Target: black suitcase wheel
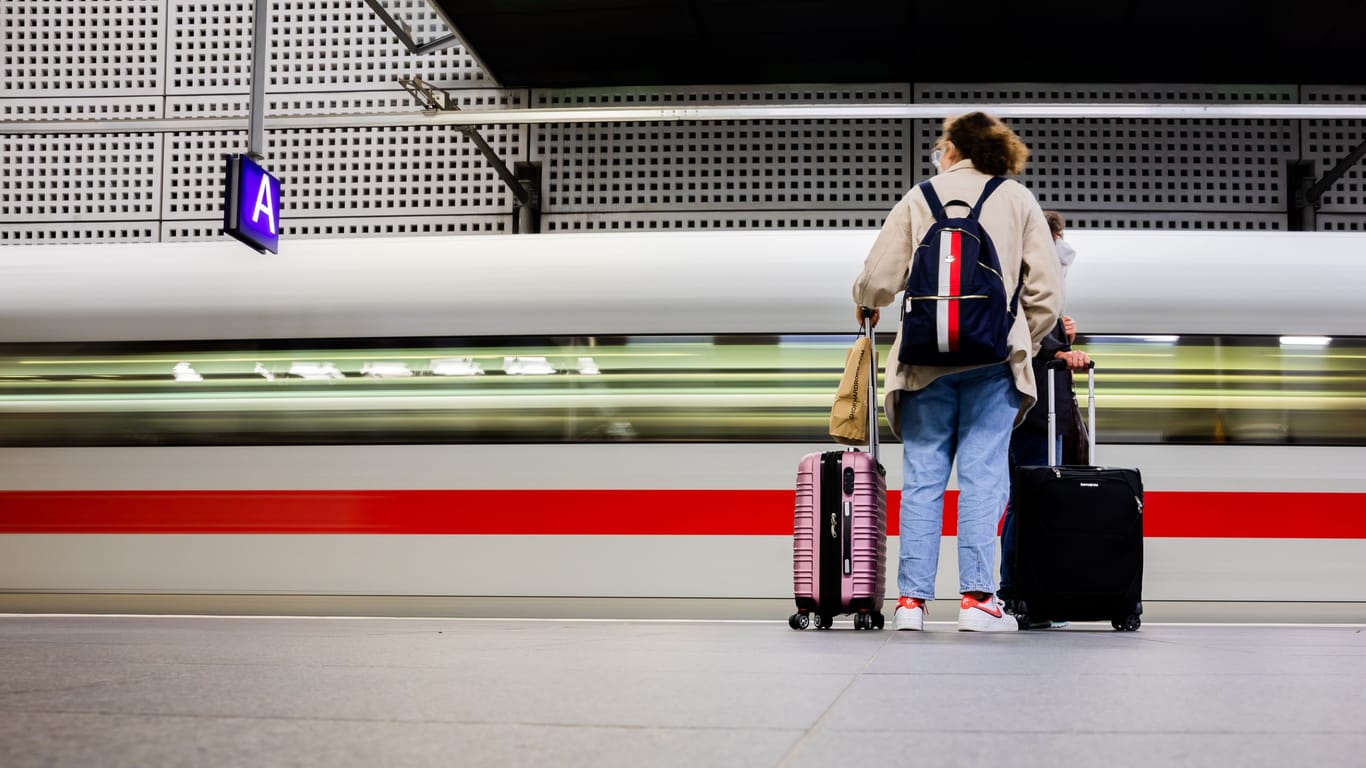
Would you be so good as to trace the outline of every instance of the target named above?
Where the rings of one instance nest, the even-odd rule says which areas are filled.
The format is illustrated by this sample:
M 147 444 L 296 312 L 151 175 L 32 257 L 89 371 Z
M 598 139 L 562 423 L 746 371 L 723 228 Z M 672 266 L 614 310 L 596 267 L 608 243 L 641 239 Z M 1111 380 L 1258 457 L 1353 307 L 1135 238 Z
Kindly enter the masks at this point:
M 1131 614 L 1121 619 L 1116 619 L 1112 620 L 1112 627 L 1118 631 L 1137 631 L 1141 625 L 1141 620 L 1139 616 Z
M 881 613 L 857 613 L 854 618 L 854 625 L 856 630 L 869 630 L 882 629 L 883 625 L 883 619 Z
M 828 616 L 814 615 L 814 620 L 818 629 L 822 629 L 823 630 L 831 628 L 833 624 L 833 616 Z
M 805 613 L 796 613 L 789 617 L 789 626 L 795 630 L 805 630 L 809 625 L 809 616 Z

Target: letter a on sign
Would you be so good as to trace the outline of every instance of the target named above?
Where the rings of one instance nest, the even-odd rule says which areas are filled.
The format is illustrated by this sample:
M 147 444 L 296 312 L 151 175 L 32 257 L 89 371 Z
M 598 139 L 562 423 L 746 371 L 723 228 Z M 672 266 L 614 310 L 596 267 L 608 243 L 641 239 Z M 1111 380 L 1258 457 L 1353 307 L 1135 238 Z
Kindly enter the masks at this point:
M 258 251 L 277 253 L 281 218 L 281 189 L 279 181 L 246 155 L 227 155 L 227 182 L 224 201 L 224 232 L 240 240 Z
M 260 218 L 262 214 L 266 217 L 270 234 L 278 234 L 275 219 L 274 205 L 272 199 L 270 188 L 270 178 L 262 173 L 252 217 L 253 223 L 260 225 Z

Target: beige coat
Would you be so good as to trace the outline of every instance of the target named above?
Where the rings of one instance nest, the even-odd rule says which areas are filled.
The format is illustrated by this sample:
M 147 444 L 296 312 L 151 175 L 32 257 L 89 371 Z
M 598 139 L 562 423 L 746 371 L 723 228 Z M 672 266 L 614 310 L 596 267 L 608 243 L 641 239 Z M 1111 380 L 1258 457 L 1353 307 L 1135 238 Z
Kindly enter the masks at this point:
M 1063 302 L 1063 276 L 1051 234 L 1038 202 L 1027 188 L 1013 180 L 1007 180 L 987 200 L 980 219 L 997 250 L 1009 297 L 1023 272 L 1020 308 L 1009 336 L 1009 361 L 1021 399 L 1016 425 L 1036 401 L 1036 387 L 1030 361 L 1042 340 L 1056 324 Z M 905 286 L 915 248 L 934 220 L 920 189 L 914 187 L 892 209 L 853 287 L 853 300 L 861 306 L 884 307 L 892 303 Z M 886 413 L 893 430 L 899 435 L 899 422 L 896 408 L 899 392 L 921 390 L 937 378 L 966 368 L 902 365 L 898 359 L 901 337 L 898 312 L 888 312 L 885 321 L 898 323 L 898 332 L 885 368 Z M 961 160 L 935 177 L 932 183 L 941 201 L 960 200 L 973 204 L 979 198 L 989 176 L 977 170 L 970 160 Z M 967 215 L 962 207 L 949 207 L 948 216 Z

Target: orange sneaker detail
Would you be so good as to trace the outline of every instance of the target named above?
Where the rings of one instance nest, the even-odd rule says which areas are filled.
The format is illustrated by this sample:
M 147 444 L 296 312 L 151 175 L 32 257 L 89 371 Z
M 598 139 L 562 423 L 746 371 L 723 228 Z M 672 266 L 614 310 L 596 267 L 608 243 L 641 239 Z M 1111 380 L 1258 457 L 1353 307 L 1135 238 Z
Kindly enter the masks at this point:
M 986 600 L 978 601 L 970 595 L 963 594 L 960 604 L 960 608 L 966 610 L 975 608 L 997 618 L 1001 617 L 1002 613 L 1000 608 L 992 597 L 988 597 Z
M 906 608 L 911 610 L 918 608 L 927 612 L 927 609 L 924 600 L 917 598 L 900 596 L 897 606 L 899 608 Z

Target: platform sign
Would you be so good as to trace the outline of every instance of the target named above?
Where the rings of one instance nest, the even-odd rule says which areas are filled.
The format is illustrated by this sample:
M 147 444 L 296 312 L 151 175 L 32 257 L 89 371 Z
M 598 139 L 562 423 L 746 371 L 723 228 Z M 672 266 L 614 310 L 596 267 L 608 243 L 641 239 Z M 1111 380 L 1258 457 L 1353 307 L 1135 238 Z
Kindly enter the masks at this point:
M 224 232 L 240 240 L 260 252 L 278 253 L 278 240 L 280 220 L 280 182 L 245 154 L 227 156 L 227 175 L 224 200 Z

